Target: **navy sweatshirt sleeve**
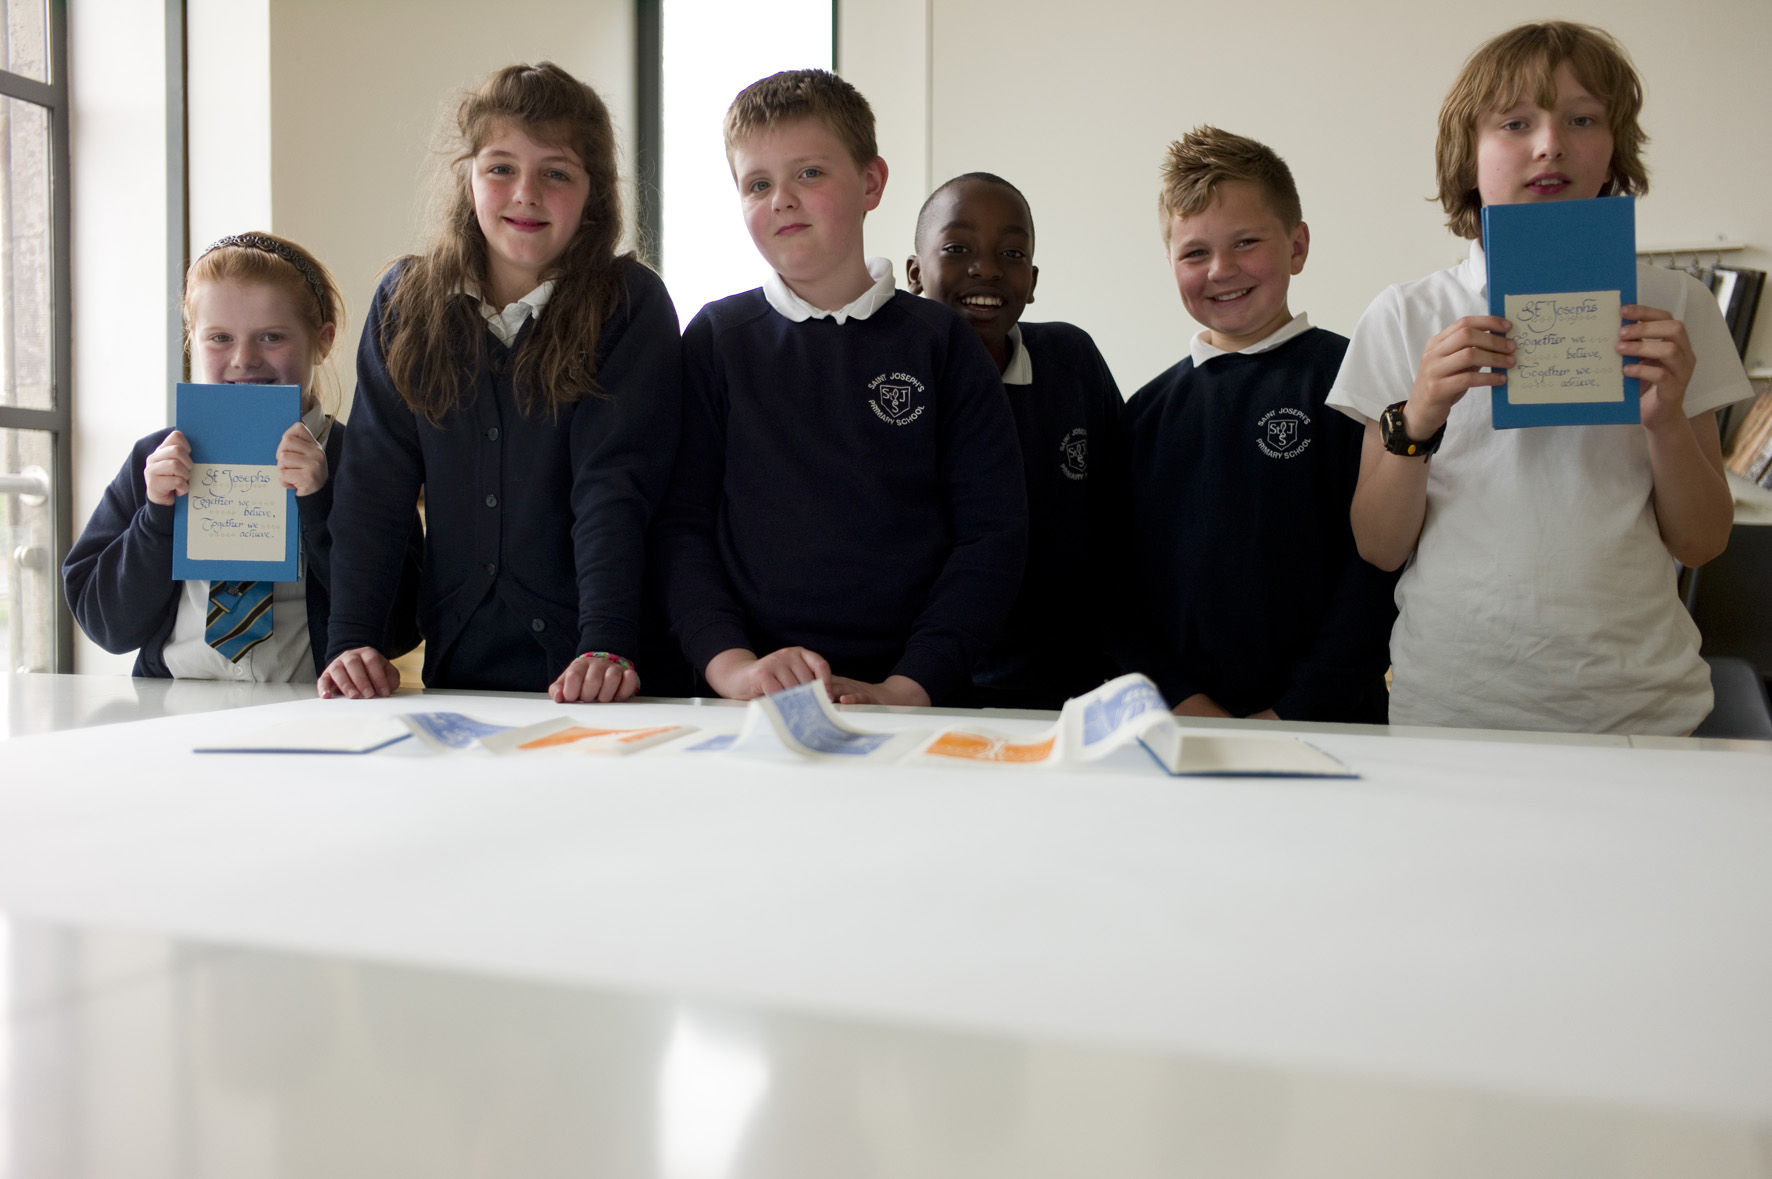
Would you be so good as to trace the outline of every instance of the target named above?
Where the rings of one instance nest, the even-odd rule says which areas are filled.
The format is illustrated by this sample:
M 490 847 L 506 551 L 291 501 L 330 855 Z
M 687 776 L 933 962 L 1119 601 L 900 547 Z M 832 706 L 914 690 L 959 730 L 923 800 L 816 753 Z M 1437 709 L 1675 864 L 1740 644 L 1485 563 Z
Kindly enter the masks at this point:
M 372 302 L 360 339 L 357 388 L 351 416 L 351 442 L 335 475 L 334 507 L 331 518 L 332 607 L 324 667 L 345 651 L 361 647 L 381 648 L 401 586 L 401 554 L 405 551 L 424 474 L 417 419 L 394 388 L 383 359 L 381 342 L 388 300 L 398 276 L 397 269 L 385 276 Z
M 1174 369 L 1127 400 L 1115 428 L 1115 465 L 1120 516 L 1110 524 L 1114 541 L 1112 559 L 1117 582 L 1127 590 L 1108 626 L 1108 642 L 1119 673 L 1139 672 L 1149 677 L 1172 707 L 1205 690 L 1198 677 L 1189 673 L 1183 659 L 1173 652 L 1151 602 L 1151 580 L 1142 546 L 1151 542 L 1140 534 L 1135 522 L 1140 514 L 1134 489 L 1144 419 L 1153 413 L 1153 403 L 1164 395 L 1163 381 Z
M 703 675 L 710 661 L 724 650 L 751 648 L 745 615 L 726 573 L 717 542 L 718 516 L 726 466 L 726 403 L 724 376 L 714 345 L 714 325 L 706 307 L 692 319 L 683 336 L 683 422 L 674 478 L 656 530 L 655 565 L 672 631 L 695 672 Z
M 933 701 L 948 696 L 971 679 L 972 668 L 988 648 L 1009 613 L 1020 585 L 1028 544 L 1027 498 L 1016 426 L 999 374 L 972 328 L 953 315 L 947 366 L 941 378 L 948 392 L 941 417 L 940 460 L 953 545 L 893 673 L 910 678 L 923 687 Z
M 1380 722 L 1383 718 L 1361 704 L 1384 696 L 1376 689 L 1389 665 L 1389 637 L 1397 614 L 1393 596 L 1400 572 L 1384 572 L 1359 557 L 1348 517 L 1343 514 L 1347 527 L 1340 546 L 1341 562 L 1326 590 L 1328 598 L 1314 636 L 1292 667 L 1292 681 L 1272 708 L 1281 719 L 1319 719 Z M 1323 415 L 1324 442 L 1336 449 L 1336 468 L 1330 482 L 1339 503 L 1351 504 L 1358 476 L 1364 429 L 1358 423 L 1330 412 Z
M 144 469 L 146 459 L 172 431 L 169 427 L 141 439 L 103 494 L 84 531 L 72 547 L 63 566 L 64 589 L 74 618 L 93 642 L 114 655 L 142 648 L 136 673 L 166 675 L 157 658 L 174 621 L 181 583 L 171 579 L 174 508 L 153 503 L 146 497 Z
M 576 653 L 599 650 L 632 656 L 638 652 L 647 531 L 656 508 L 665 496 L 680 431 L 682 408 L 682 350 L 674 307 L 659 276 L 636 262 L 627 269 L 627 301 L 603 326 L 596 379 L 602 395 L 583 398 L 574 406 L 571 425 L 573 548 L 576 564 L 579 630 Z

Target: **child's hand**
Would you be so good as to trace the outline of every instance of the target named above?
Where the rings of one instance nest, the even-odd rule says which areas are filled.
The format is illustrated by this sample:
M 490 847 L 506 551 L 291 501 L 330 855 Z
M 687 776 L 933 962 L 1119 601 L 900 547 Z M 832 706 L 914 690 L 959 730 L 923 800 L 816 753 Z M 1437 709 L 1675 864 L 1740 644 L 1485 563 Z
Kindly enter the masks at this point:
M 1232 715 L 1206 693 L 1196 693 L 1177 704 L 1172 710 L 1173 715 L 1182 716 L 1231 719 Z
M 1687 428 L 1687 419 L 1683 409 L 1683 397 L 1695 367 L 1696 358 L 1683 323 L 1662 309 L 1636 304 L 1621 307 L 1623 318 L 1638 321 L 1621 326 L 1617 348 L 1619 353 L 1639 358 L 1637 363 L 1623 366 L 1623 374 L 1642 381 L 1640 405 L 1642 424 L 1652 431 L 1674 427 Z
M 1514 365 L 1514 342 L 1504 336 L 1511 326 L 1506 319 L 1490 316 L 1469 316 L 1459 319 L 1430 340 L 1424 350 L 1416 379 L 1403 412 L 1406 431 L 1411 440 L 1426 441 L 1447 421 L 1452 408 L 1472 386 L 1496 386 L 1507 382 L 1506 374 L 1479 371 L 1484 368 L 1506 368 Z
M 641 683 L 637 671 L 601 655 L 587 655 L 576 657 L 548 688 L 550 698 L 556 703 L 625 701 L 637 694 Z
M 1245 719 L 1277 721 L 1281 719 L 1273 708 L 1268 708 L 1251 714 Z
M 916 681 L 901 675 L 891 675 L 882 683 L 876 684 L 840 677 L 827 678 L 827 689 L 834 702 L 847 705 L 862 704 L 927 707 L 932 703 L 928 694 Z
M 820 655 L 802 647 L 787 647 L 759 659 L 750 650 L 735 648 L 722 652 L 709 662 L 703 674 L 710 686 L 723 698 L 746 700 L 818 680 L 830 678 L 829 664 Z
M 283 486 L 295 490 L 299 498 L 308 496 L 324 487 L 329 477 L 328 465 L 324 451 L 304 424 L 298 420 L 282 435 L 276 453 L 278 473 Z
M 191 468 L 189 443 L 180 431 L 173 430 L 158 448 L 149 455 L 144 465 L 144 474 L 147 498 L 152 502 L 164 506 L 172 506 L 177 496 L 188 493 Z
M 318 677 L 317 690 L 320 698 L 329 699 L 340 696 L 352 699 L 364 699 L 389 696 L 400 685 L 400 674 L 390 661 L 373 647 L 364 646 L 347 651 L 336 658 Z

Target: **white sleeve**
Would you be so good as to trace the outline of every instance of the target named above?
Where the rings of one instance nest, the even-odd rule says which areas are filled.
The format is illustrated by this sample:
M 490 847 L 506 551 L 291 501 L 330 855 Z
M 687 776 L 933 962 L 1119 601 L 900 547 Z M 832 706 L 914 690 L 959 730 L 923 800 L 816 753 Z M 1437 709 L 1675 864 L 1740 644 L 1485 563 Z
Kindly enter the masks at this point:
M 1361 423 L 1377 420 L 1387 406 L 1406 399 L 1413 385 L 1420 346 L 1413 346 L 1407 337 L 1402 291 L 1396 285 L 1383 290 L 1360 317 L 1326 403 Z

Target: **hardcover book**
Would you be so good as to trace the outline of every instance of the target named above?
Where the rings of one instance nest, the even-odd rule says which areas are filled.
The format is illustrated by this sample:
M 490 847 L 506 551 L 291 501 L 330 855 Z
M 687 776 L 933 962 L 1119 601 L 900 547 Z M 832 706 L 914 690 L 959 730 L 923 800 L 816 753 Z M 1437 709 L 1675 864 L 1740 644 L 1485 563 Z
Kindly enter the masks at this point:
M 173 580 L 291 582 L 299 578 L 296 492 L 281 485 L 276 469 L 276 451 L 282 436 L 300 417 L 300 389 L 296 386 L 178 384 L 175 422 L 190 444 L 192 468 L 189 493 L 175 502 Z
M 1492 389 L 1492 425 L 1498 429 L 1534 426 L 1639 423 L 1639 381 L 1622 374 L 1630 360 L 1615 351 L 1621 320 L 1619 308 L 1637 301 L 1633 198 L 1605 197 L 1537 204 L 1491 205 L 1482 210 L 1490 314 L 1510 320 L 1517 364 L 1506 372 L 1508 382 Z

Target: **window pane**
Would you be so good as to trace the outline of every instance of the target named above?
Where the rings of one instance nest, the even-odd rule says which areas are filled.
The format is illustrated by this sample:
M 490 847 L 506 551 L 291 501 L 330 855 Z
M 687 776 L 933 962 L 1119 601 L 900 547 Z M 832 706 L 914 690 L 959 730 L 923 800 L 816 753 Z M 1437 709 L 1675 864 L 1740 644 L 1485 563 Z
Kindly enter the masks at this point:
M 48 112 L 42 106 L 7 98 L 0 105 L 0 405 L 42 409 L 53 408 L 52 369 L 52 322 L 50 165 Z
M 7 71 L 42 82 L 50 81 L 47 68 L 47 3 L 43 0 L 0 0 L 6 10 L 3 34 L 5 38 L 4 67 Z
M 735 187 L 724 153 L 722 120 L 734 95 L 755 80 L 786 68 L 831 67 L 832 0 L 783 0 L 762 10 L 724 0 L 664 0 L 662 7 L 663 72 L 662 131 L 663 142 L 661 251 L 664 276 L 682 320 L 686 323 L 705 302 L 758 286 L 768 272 L 744 228 Z
M 0 666 L 9 671 L 48 671 L 54 669 L 54 629 L 58 571 L 55 566 L 51 524 L 52 502 L 47 493 L 54 475 L 53 436 L 45 431 L 0 429 Z

